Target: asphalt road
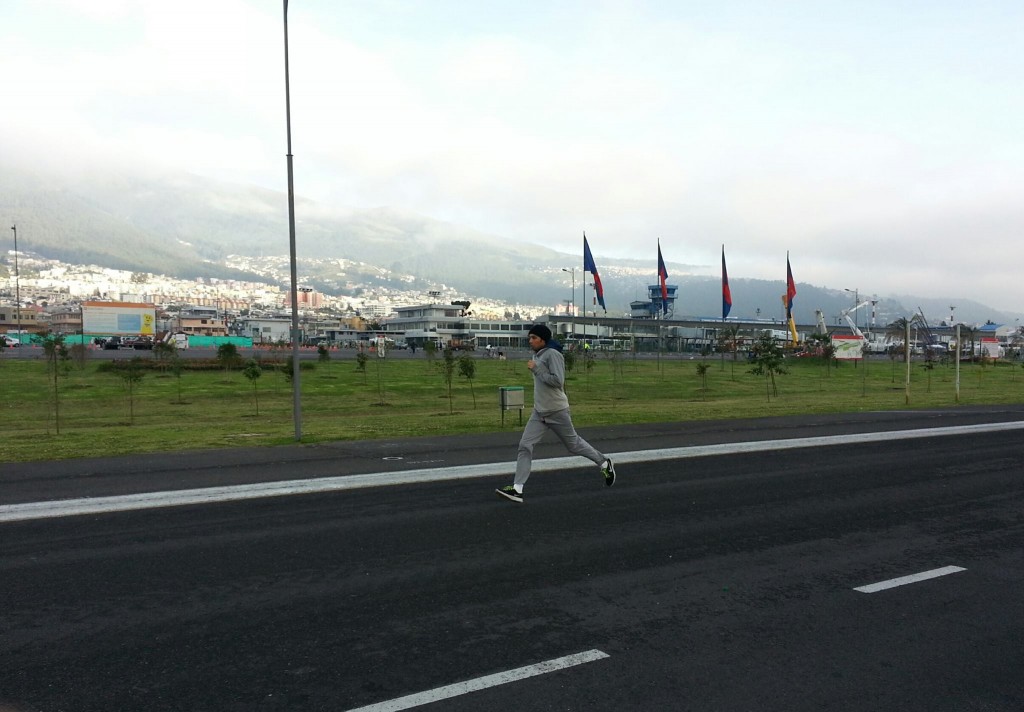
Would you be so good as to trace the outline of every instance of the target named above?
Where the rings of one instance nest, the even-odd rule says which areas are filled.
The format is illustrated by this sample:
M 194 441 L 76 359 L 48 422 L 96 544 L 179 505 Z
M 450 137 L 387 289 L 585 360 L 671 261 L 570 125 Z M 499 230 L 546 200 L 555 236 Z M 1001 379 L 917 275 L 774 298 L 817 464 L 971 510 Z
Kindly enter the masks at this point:
M 416 694 L 410 703 L 504 681 L 421 708 L 451 710 L 1024 710 L 1024 431 L 975 432 L 891 441 L 842 443 L 844 434 L 1023 420 L 1021 407 L 601 429 L 585 434 L 604 451 L 632 453 L 611 490 L 592 469 L 572 467 L 536 473 L 520 506 L 492 494 L 505 475 L 190 506 L 0 523 L 0 710 L 299 710 L 404 709 L 382 703 Z M 51 499 L 289 479 L 455 467 L 512 458 L 516 434 L 474 438 L 221 452 L 8 466 L 0 473 L 0 506 Z M 643 459 L 635 453 L 652 448 L 695 448 L 729 442 L 726 454 Z M 866 594 L 857 587 L 954 566 L 944 575 Z M 838 444 L 771 450 L 744 445 L 838 435 Z M 577 653 L 588 653 L 587 661 L 554 670 Z

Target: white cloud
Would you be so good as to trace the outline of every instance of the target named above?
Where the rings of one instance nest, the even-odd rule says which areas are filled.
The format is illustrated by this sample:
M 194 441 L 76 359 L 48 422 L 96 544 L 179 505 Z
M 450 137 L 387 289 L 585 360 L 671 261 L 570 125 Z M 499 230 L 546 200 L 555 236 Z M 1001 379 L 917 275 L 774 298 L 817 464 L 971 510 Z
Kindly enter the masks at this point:
M 576 252 L 584 228 L 598 254 L 647 258 L 660 237 L 668 259 L 716 271 L 719 248 L 725 242 L 733 275 L 776 279 L 788 248 L 800 280 L 862 289 L 943 294 L 952 286 L 1004 309 L 1024 307 L 1024 291 L 1010 275 L 1024 254 L 1019 193 L 1024 171 L 1024 100 L 1016 89 L 1024 78 L 1024 60 L 1012 31 L 1024 18 L 1016 4 L 994 2 L 967 10 L 946 1 L 917 8 L 874 2 L 854 7 L 802 2 L 763 10 L 749 4 L 687 5 L 623 2 L 468 6 L 459 2 L 345 4 L 313 1 L 292 4 L 290 18 L 293 143 L 298 193 L 353 207 L 389 205 Z M 283 42 L 279 1 L 12 0 L 0 7 L 1 131 L 48 153 L 77 147 L 140 163 L 168 165 L 223 179 L 282 188 L 285 150 Z

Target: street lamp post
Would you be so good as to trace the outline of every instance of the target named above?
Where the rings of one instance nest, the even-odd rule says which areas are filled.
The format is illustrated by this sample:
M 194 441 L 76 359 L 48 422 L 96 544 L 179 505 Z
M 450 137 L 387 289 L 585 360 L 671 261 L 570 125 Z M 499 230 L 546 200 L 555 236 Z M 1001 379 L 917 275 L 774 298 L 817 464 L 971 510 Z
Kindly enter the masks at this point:
M 575 268 L 562 268 L 562 272 L 570 273 L 572 277 L 572 300 L 573 314 L 575 314 Z
M 574 317 L 571 323 L 571 330 L 572 338 L 575 338 L 575 287 L 575 267 L 572 268 L 562 268 L 563 273 L 564 272 L 570 273 L 572 278 L 572 316 Z
M 284 20 L 284 57 L 286 112 L 288 203 L 289 223 L 290 269 L 291 284 L 290 289 L 292 318 L 291 322 L 292 332 L 292 372 L 294 436 L 296 441 L 301 440 L 301 395 L 299 357 L 299 337 L 296 248 L 294 205 L 293 159 L 291 135 L 288 36 L 288 0 L 283 0 Z
M 16 318 L 19 344 L 22 340 L 20 289 L 20 274 L 18 264 L 17 230 L 15 225 L 11 226 L 14 236 L 14 261 L 15 273 L 16 295 Z

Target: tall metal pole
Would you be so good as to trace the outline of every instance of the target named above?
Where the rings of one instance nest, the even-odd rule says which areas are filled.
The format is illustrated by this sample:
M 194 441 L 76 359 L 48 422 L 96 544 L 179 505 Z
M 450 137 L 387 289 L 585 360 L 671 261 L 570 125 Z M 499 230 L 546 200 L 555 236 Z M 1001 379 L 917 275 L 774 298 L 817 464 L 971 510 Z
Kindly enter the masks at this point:
M 295 439 L 300 441 L 302 434 L 301 419 L 301 387 L 299 361 L 299 338 L 297 276 L 296 243 L 294 205 L 293 161 L 290 114 L 290 94 L 288 36 L 288 0 L 283 0 L 284 18 L 284 40 L 286 107 L 288 201 L 289 223 L 290 273 L 291 281 L 290 290 L 292 313 L 292 374 L 294 426 Z
M 958 405 L 960 401 L 960 356 L 961 352 L 960 337 L 960 326 L 958 323 L 955 327 L 955 344 L 956 348 L 955 361 L 955 401 Z
M 910 404 L 910 387 L 911 365 L 911 352 L 910 329 L 910 320 L 907 320 L 905 326 L 905 363 L 906 367 L 905 382 L 905 403 Z
M 571 268 L 562 268 L 562 272 L 568 272 L 571 274 L 572 282 L 572 314 L 573 318 L 571 321 L 571 335 L 574 340 L 575 336 L 575 318 L 576 314 L 575 305 L 575 267 Z
M 16 225 L 11 227 L 14 234 L 14 261 L 15 271 L 16 293 L 16 317 L 19 343 L 22 342 L 21 310 L 20 295 L 20 273 L 18 265 L 18 257 L 17 232 Z
M 573 315 L 576 316 L 575 293 L 575 268 L 571 268 L 572 288 L 572 299 Z
M 587 313 L 586 296 L 586 289 L 587 281 L 585 275 L 582 284 L 582 297 L 583 311 L 583 315 L 585 318 Z M 584 320 L 583 325 L 584 338 L 586 338 L 587 334 L 586 324 Z

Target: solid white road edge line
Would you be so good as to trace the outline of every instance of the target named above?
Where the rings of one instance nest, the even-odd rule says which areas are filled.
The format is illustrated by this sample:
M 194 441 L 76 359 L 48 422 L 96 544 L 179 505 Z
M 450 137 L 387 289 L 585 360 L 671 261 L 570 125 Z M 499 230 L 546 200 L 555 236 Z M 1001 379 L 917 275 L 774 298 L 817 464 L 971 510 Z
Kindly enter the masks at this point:
M 609 657 L 610 655 L 595 649 L 491 675 L 406 696 L 389 701 L 361 707 L 347 712 L 396 712 L 504 684 L 590 662 Z
M 513 474 L 515 463 L 512 457 L 507 462 L 432 468 L 320 478 L 124 495 L 0 505 L 0 523 L 154 508 L 203 504 L 290 495 L 452 480 Z M 608 454 L 618 464 L 623 464 L 802 448 L 904 440 L 1024 429 L 1024 421 L 1009 422 L 790 439 L 727 443 L 712 445 L 647 450 Z M 534 461 L 533 472 L 540 472 L 579 467 L 590 462 L 580 457 L 573 456 Z
M 967 570 L 958 566 L 947 566 L 944 567 L 910 575 L 854 588 L 854 590 L 864 593 L 872 593 L 935 578 Z

